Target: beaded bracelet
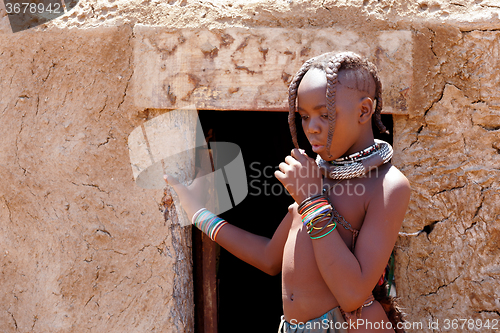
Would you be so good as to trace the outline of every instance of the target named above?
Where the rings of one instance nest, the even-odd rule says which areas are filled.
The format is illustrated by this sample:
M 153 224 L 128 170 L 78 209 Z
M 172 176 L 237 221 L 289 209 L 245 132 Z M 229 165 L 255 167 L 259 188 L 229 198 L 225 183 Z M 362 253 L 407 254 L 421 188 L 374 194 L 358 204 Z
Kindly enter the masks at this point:
M 334 213 L 333 215 L 334 209 L 329 200 L 326 196 L 319 194 L 306 199 L 299 205 L 298 210 L 302 217 L 303 224 L 304 224 L 311 239 L 318 239 L 324 237 L 330 233 L 336 228 L 337 220 Z M 326 222 L 322 227 L 314 227 L 319 223 Z
M 297 211 L 301 214 L 303 223 L 306 227 L 308 229 L 312 228 L 316 224 L 321 221 L 323 216 L 328 213 L 332 209 L 326 197 L 322 195 L 316 195 L 306 199 L 300 204 Z
M 322 238 L 326 236 L 331 233 L 335 229 L 337 225 L 336 223 L 331 223 L 333 224 L 328 224 L 327 227 L 329 227 L 333 226 L 330 230 L 323 234 L 318 236 L 314 236 L 311 234 L 310 233 L 310 238 L 313 240 Z M 322 228 L 320 232 L 322 232 L 325 228 L 326 227 Z
M 201 208 L 196 212 L 195 212 L 192 218 L 192 224 L 194 224 L 194 222 L 198 215 L 201 211 L 206 210 L 206 208 Z
M 307 230 L 311 239 L 317 239 L 326 236 L 326 234 L 323 234 L 327 229 L 332 227 L 332 229 L 328 232 L 329 234 L 332 230 L 336 228 L 336 223 L 334 220 L 334 216 L 331 214 L 327 214 L 321 219 L 322 223 L 323 221 L 327 221 L 324 225 L 324 226 L 317 228 L 313 227 Z M 318 235 L 322 235 L 323 236 L 318 236 Z
M 313 211 L 307 214 L 303 214 L 302 216 L 303 224 L 308 228 L 309 228 L 319 222 L 325 214 L 328 214 L 332 209 L 330 205 L 326 205 L 320 207 Z
M 319 198 L 324 198 L 326 201 L 326 197 L 322 194 L 318 194 L 307 198 L 298 206 L 298 210 L 301 215 L 303 211 L 309 205 Z
M 214 241 L 216 241 L 216 237 L 223 226 L 229 223 L 224 220 L 209 211 L 205 208 L 202 208 L 193 215 L 192 222 L 195 226 L 208 236 Z
M 302 215 L 304 224 L 305 224 L 309 221 L 320 212 L 324 212 L 331 208 L 330 204 L 326 197 L 322 195 L 318 195 L 305 199 L 298 208 L 298 212 Z

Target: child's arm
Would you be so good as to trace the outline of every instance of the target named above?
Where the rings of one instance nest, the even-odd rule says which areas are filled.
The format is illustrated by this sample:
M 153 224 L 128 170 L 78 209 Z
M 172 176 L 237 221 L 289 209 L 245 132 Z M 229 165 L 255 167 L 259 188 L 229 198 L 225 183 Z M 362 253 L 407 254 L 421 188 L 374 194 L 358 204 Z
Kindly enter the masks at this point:
M 320 239 L 311 240 L 319 270 L 324 280 L 344 311 L 350 312 L 360 307 L 369 296 L 381 275 L 386 265 L 394 246 L 408 205 L 410 194 L 410 188 L 407 180 L 397 169 L 392 169 L 374 191 L 374 195 L 367 208 L 365 218 L 357 240 L 354 255 L 348 248 L 337 230 Z M 312 159 L 295 148 L 291 155 L 286 158 L 284 163 L 280 164 L 280 170 L 275 173 L 276 177 L 282 182 L 298 204 L 308 197 L 322 192 L 315 190 L 321 182 L 320 176 L 310 170 L 317 167 Z
M 237 257 L 270 275 L 276 275 L 281 272 L 283 253 L 284 247 L 292 221 L 292 216 L 290 211 L 284 218 L 273 235 L 272 239 L 253 234 L 228 223 L 222 227 L 217 235 L 216 242 Z M 191 185 L 187 187 L 178 182 L 174 177 L 166 176 L 165 181 L 174 188 L 189 219 L 191 220 L 193 216 L 203 205 L 197 196 L 198 193 L 203 193 L 202 184 L 195 179 Z M 259 223 L 268 223 L 263 220 Z
M 225 225 L 218 234 L 217 239 L 217 243 L 237 257 L 268 274 L 273 275 L 278 275 L 281 271 L 282 265 L 283 251 L 284 247 L 292 221 L 292 215 L 288 213 L 278 227 L 271 239 L 253 234 L 230 224 Z M 266 224 L 266 221 L 261 222 Z

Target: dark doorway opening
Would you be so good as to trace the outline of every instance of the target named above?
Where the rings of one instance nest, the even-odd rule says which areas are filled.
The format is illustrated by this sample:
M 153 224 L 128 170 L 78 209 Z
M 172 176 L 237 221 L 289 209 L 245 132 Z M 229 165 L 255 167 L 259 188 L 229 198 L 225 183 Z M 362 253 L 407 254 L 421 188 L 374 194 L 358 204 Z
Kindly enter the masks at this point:
M 248 195 L 240 204 L 220 216 L 229 222 L 247 231 L 270 238 L 287 212 L 288 206 L 293 203 L 293 199 L 274 176 L 274 172 L 293 147 L 288 125 L 288 112 L 238 111 L 205 111 L 201 110 L 199 116 L 206 137 L 210 137 L 209 141 L 230 142 L 237 144 L 241 150 L 245 166 L 248 186 Z M 281 288 L 281 275 L 270 276 L 242 261 L 214 244 L 202 246 L 211 240 L 203 238 L 199 231 L 193 229 L 195 296 L 195 304 L 196 332 L 207 333 L 211 330 L 221 333 L 271 332 L 277 331 L 282 313 Z M 311 150 L 303 132 L 298 130 L 299 146 L 304 148 L 309 156 L 316 157 Z M 202 295 L 210 285 L 217 300 L 204 303 Z M 392 115 L 382 115 L 382 119 L 388 130 L 392 131 Z M 374 127 L 375 136 L 392 144 L 392 133 L 379 135 Z M 206 256 L 210 256 L 210 260 L 213 273 L 207 272 Z M 207 279 L 207 275 L 215 275 L 212 285 L 200 280 Z M 202 267 L 201 260 L 205 260 L 205 268 Z M 211 320 L 217 323 L 207 325 Z M 207 319 L 207 313 L 212 317 Z

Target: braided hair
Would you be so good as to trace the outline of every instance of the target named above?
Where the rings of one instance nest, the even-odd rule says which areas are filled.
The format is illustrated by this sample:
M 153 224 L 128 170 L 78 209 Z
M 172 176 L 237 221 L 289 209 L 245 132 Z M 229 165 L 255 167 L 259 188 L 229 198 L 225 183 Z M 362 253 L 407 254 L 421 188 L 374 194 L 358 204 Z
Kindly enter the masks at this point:
M 381 133 L 387 133 L 387 129 L 382 122 L 381 118 L 382 102 L 382 86 L 375 65 L 358 55 L 352 52 L 330 52 L 310 59 L 305 62 L 293 78 L 289 87 L 289 113 L 288 120 L 294 146 L 298 148 L 296 123 L 295 118 L 297 94 L 298 88 L 302 79 L 307 71 L 312 68 L 317 68 L 324 71 L 327 79 L 326 100 L 326 105 L 329 124 L 326 151 L 329 152 L 331 147 L 336 118 L 335 99 L 339 72 L 344 70 L 351 72 L 355 80 L 355 85 L 349 88 L 356 89 L 362 91 L 369 91 L 374 82 L 375 88 L 375 93 L 373 97 L 376 103 L 375 111 L 373 116 L 373 120 Z

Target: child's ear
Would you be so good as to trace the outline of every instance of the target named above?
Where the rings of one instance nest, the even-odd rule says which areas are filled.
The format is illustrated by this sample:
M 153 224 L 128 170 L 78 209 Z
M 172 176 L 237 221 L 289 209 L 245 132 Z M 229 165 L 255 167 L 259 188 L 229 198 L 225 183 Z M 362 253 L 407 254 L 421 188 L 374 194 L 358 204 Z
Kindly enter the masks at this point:
M 359 121 L 362 125 L 363 124 L 367 122 L 370 122 L 375 109 L 374 105 L 374 101 L 369 97 L 365 97 L 360 101 L 359 108 Z

